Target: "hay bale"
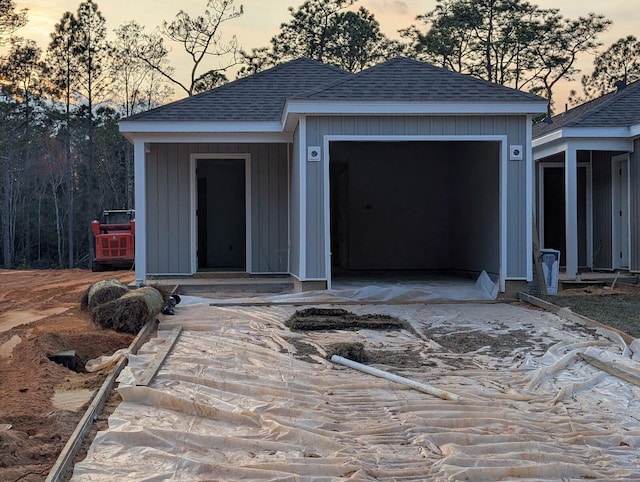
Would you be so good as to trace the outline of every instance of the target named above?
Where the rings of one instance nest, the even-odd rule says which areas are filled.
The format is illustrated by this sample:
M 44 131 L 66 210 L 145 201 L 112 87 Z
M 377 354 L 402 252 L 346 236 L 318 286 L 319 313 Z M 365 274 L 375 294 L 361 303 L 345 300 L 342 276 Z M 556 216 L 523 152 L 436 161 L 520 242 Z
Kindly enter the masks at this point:
M 164 302 L 162 295 L 156 288 L 149 286 L 130 291 L 117 299 L 97 306 L 91 312 L 94 323 L 103 328 L 131 334 L 137 334 L 145 323 L 157 315 L 160 311 Z
M 97 306 L 117 299 L 129 291 L 128 287 L 119 281 L 117 280 L 102 280 L 95 283 L 88 288 L 81 300 L 81 308 L 84 310 L 91 310 Z

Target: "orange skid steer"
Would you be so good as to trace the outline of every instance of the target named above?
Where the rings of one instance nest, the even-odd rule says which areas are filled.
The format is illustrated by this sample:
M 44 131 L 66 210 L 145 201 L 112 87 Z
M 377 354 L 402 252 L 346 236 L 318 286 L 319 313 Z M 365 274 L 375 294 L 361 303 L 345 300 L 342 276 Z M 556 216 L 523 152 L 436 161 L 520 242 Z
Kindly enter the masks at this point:
M 92 263 L 92 271 L 98 271 L 122 269 L 130 269 L 134 266 L 135 228 L 135 210 L 105 210 L 102 217 L 102 221 L 94 220 L 91 227 L 95 242 L 95 257 Z

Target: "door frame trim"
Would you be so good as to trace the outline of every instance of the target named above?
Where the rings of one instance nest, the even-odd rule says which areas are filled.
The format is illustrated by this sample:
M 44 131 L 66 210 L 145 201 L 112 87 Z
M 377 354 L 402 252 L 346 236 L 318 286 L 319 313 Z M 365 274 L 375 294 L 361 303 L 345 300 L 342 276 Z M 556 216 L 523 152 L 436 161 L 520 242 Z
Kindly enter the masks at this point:
M 190 153 L 190 211 L 191 215 L 190 220 L 190 237 L 191 241 L 190 245 L 191 275 L 198 272 L 197 250 L 198 246 L 197 231 L 197 218 L 196 213 L 198 205 L 197 192 L 197 178 L 196 174 L 197 162 L 199 160 L 225 159 L 234 160 L 245 160 L 245 221 L 246 225 L 245 230 L 245 272 L 252 273 L 251 244 L 252 235 L 251 228 L 251 162 L 251 153 Z

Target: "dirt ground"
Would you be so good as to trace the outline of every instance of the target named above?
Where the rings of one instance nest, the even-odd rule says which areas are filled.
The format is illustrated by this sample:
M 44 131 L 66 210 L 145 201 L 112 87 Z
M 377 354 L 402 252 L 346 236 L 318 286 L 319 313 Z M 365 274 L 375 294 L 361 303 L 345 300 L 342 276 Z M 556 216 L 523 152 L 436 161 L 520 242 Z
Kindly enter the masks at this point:
M 80 311 L 80 299 L 90 285 L 101 279 L 117 279 L 125 283 L 133 282 L 134 274 L 128 271 L 94 273 L 84 270 L 0 271 L 0 394 L 0 481 L 43 481 L 83 414 L 88 401 L 59 398 L 60 394 L 75 393 L 88 397 L 99 388 L 107 375 L 104 371 L 93 374 L 82 371 L 87 361 L 126 347 L 131 343 L 133 336 L 99 328 L 92 323 L 87 312 Z M 77 369 L 73 371 L 48 359 L 47 355 L 68 351 L 75 350 Z
M 0 298 L 0 481 L 43 481 L 83 414 L 90 400 L 61 407 L 60 402 L 54 403 L 56 393 L 74 392 L 91 394 L 100 387 L 107 373 L 90 374 L 81 371 L 87 361 L 128 346 L 134 336 L 101 329 L 92 324 L 87 313 L 80 311 L 80 298 L 91 284 L 102 279 L 117 279 L 125 283 L 133 282 L 134 273 L 126 271 L 95 273 L 82 270 L 16 271 L 0 270 L 1 291 Z M 638 317 L 640 310 L 640 286 L 618 285 L 613 289 L 594 287 L 563 291 L 547 300 L 559 306 L 569 306 L 572 310 L 635 336 L 640 336 Z M 496 350 L 526 343 L 526 331 L 513 334 L 513 339 L 478 337 L 478 333 L 470 333 L 462 339 L 449 340 L 446 333 L 426 333 L 444 346 L 450 340 L 459 350 L 462 344 L 471 349 L 479 344 L 492 346 Z M 79 369 L 75 372 L 49 360 L 46 355 L 68 350 L 75 350 Z M 388 325 L 392 320 L 358 320 L 362 323 Z M 417 360 L 394 359 L 394 364 L 413 366 Z M 345 349 L 353 350 L 359 347 L 335 347 L 338 354 Z M 117 406 L 118 400 L 112 398 L 107 405 Z M 299 325 L 291 329 L 310 329 Z M 390 331 L 401 327 L 386 326 Z M 369 362 L 377 361 L 368 354 Z

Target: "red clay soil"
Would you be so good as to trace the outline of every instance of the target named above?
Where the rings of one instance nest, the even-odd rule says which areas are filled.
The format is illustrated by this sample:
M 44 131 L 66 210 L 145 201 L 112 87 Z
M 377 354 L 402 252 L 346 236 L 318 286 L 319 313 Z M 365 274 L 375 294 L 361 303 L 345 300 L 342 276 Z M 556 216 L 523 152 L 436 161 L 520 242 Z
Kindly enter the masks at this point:
M 80 310 L 80 299 L 90 285 L 101 279 L 117 279 L 125 283 L 133 282 L 134 272 L 128 271 L 94 273 L 84 270 L 40 270 L 26 271 L 0 270 L 0 480 L 8 482 L 17 481 L 40 481 L 44 480 L 83 414 L 88 404 L 75 410 L 59 410 L 52 404 L 54 389 L 98 389 L 107 375 L 104 371 L 92 374 L 82 372 L 87 360 L 114 353 L 117 349 L 129 346 L 134 336 L 101 329 L 92 323 L 88 313 Z M 73 371 L 48 359 L 47 355 L 74 349 L 78 368 Z

